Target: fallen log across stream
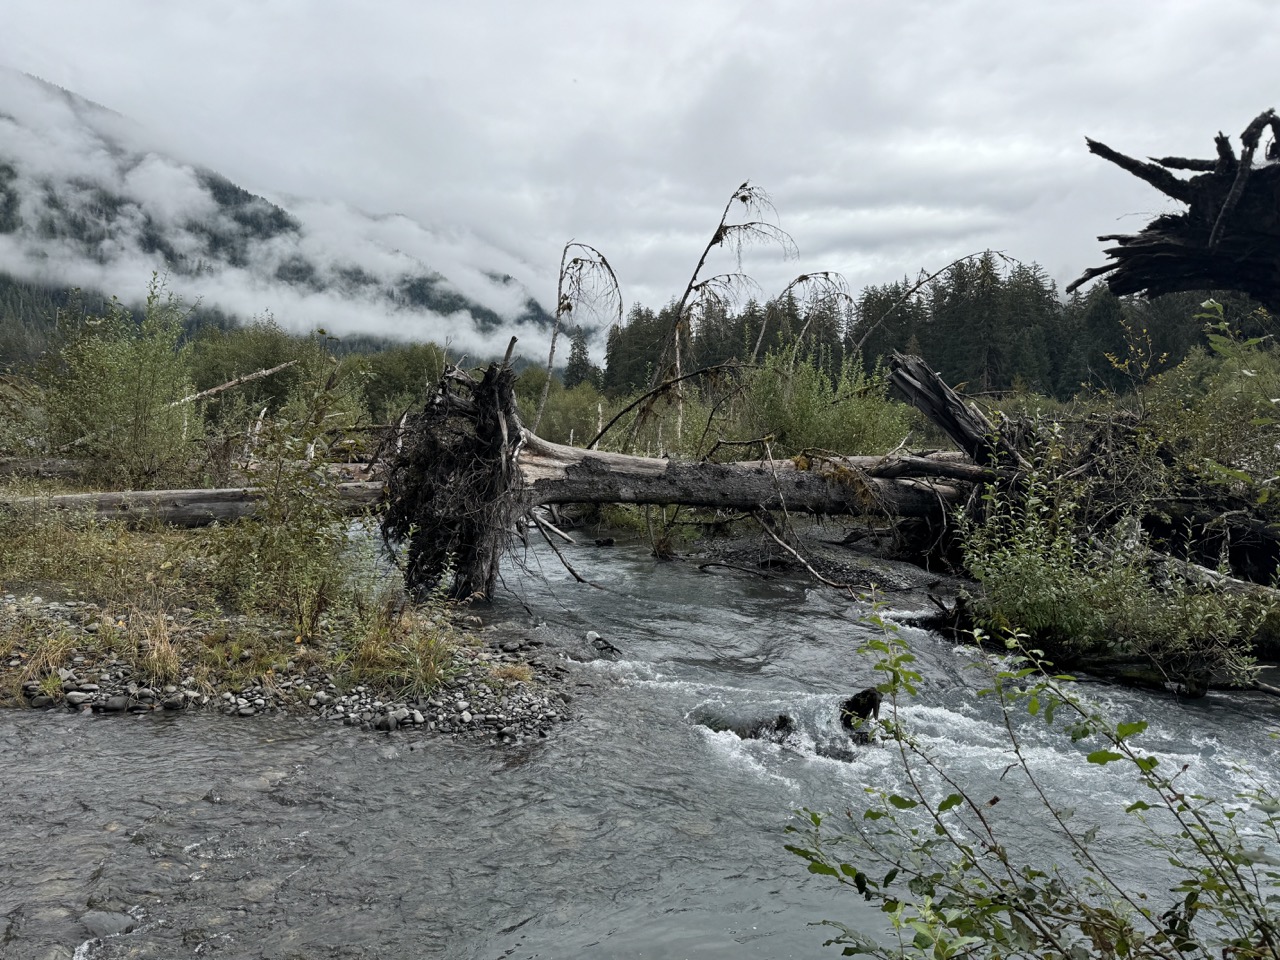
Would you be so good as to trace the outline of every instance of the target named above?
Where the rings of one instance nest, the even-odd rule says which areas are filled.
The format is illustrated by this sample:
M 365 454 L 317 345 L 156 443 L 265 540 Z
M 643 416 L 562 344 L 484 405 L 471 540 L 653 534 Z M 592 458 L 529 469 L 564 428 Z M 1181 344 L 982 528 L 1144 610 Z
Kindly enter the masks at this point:
M 753 515 L 778 539 L 768 513 L 868 517 L 927 530 L 915 543 L 954 534 L 953 516 L 962 504 L 982 509 L 982 487 L 994 486 L 1005 499 L 1021 497 L 1021 478 L 1036 469 L 1021 422 L 994 423 L 975 405 L 958 396 L 919 356 L 893 355 L 890 381 L 959 447 L 958 451 L 923 455 L 898 452 L 881 457 L 814 454 L 721 463 L 653 458 L 553 444 L 523 428 L 515 405 L 513 370 L 496 362 L 478 377 L 456 368 L 447 370 L 426 408 L 406 425 L 402 450 L 388 463 L 383 535 L 404 545 L 408 585 L 422 591 L 447 581 L 455 598 L 486 599 L 494 592 L 501 558 L 531 521 L 548 537 L 565 535 L 539 517 L 534 508 L 555 504 L 628 504 L 681 505 Z M 1180 669 L 1152 663 L 1145 653 L 1097 651 L 1087 666 L 1133 682 L 1158 684 Z M 1119 449 L 1088 442 L 1078 447 L 1078 476 L 1107 471 Z M 1182 578 L 1218 584 L 1209 568 L 1152 551 L 1151 564 L 1165 563 Z M 1207 690 L 1209 678 L 1193 664 L 1177 676 L 1179 689 L 1194 696 Z M 1247 589 L 1267 604 L 1280 608 L 1280 593 L 1268 586 L 1232 581 L 1231 588 Z M 1126 439 L 1127 422 L 1101 424 Z
M 536 507 L 556 503 L 678 505 L 749 512 L 783 510 L 802 514 L 912 518 L 940 531 L 975 484 L 992 480 L 995 472 L 957 452 L 848 457 L 826 454 L 722 463 L 649 458 L 550 443 L 524 428 L 515 407 L 513 370 L 495 363 L 479 379 L 451 367 L 423 412 L 407 426 L 402 451 L 389 465 L 383 532 L 390 539 L 407 543 L 407 574 L 413 587 L 428 587 L 451 573 L 455 597 L 491 597 L 501 559 L 519 522 Z M 919 360 L 912 379 L 930 385 L 934 404 L 970 425 L 973 443 L 981 446 L 981 421 Z

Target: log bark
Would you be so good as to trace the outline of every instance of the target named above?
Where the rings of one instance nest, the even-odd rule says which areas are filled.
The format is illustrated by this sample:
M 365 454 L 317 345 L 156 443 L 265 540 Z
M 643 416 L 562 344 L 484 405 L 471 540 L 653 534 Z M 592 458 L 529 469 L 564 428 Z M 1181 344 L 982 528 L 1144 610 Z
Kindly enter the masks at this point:
M 933 423 L 945 432 L 951 440 L 977 464 L 984 467 L 991 467 L 997 464 L 1027 466 L 1019 453 L 976 406 L 964 402 L 927 364 L 921 357 L 893 352 L 889 381 Z
M 262 496 L 262 491 L 256 487 L 99 493 L 12 498 L 0 502 L 0 508 L 16 511 L 53 510 L 91 514 L 100 519 L 136 522 L 155 522 L 182 527 L 197 527 L 234 520 L 251 514 Z M 376 505 L 382 497 L 383 483 L 378 481 L 338 484 L 336 489 L 343 512 L 355 514 Z
M 81 476 L 87 469 L 86 463 L 81 460 L 52 458 L 34 459 L 12 458 L 0 458 L 0 476 L 11 476 L 47 479 L 56 478 L 73 478 Z
M 792 459 L 727 463 L 685 462 L 582 449 L 548 442 L 526 431 L 516 461 L 522 482 L 521 498 L 526 509 L 539 505 L 577 503 L 675 504 L 729 510 L 782 509 L 824 515 L 866 515 L 925 518 L 941 522 L 962 496 L 957 481 L 972 482 L 989 475 L 981 468 L 947 458 L 933 460 L 923 457 L 833 457 L 820 460 Z

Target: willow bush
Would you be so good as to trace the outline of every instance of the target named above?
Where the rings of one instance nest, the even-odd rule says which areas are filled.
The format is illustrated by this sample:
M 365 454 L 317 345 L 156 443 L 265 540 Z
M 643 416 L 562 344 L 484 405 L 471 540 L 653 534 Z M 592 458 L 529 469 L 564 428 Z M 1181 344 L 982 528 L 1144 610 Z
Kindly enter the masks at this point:
M 193 392 L 187 351 L 180 346 L 184 313 L 181 302 L 153 277 L 140 323 L 122 303 L 113 299 L 104 314 L 72 320 L 64 317 L 63 346 L 44 372 L 48 453 L 86 458 L 93 463 L 91 480 L 133 488 L 162 486 L 186 475 L 196 452 L 191 442 L 201 436 L 202 424 L 190 406 L 180 401 Z
M 886 373 L 879 367 L 868 373 L 857 363 L 846 363 L 843 372 L 833 376 L 811 355 L 798 356 L 795 348 L 768 354 L 761 365 L 747 374 L 743 399 L 732 431 L 741 439 L 771 435 L 782 452 L 788 455 L 808 450 L 825 450 L 844 455 L 885 453 L 900 444 L 912 429 L 916 418 L 911 408 L 888 398 L 889 383 Z
M 954 776 L 945 759 L 910 730 L 907 707 L 921 679 L 909 650 L 890 624 L 873 615 L 882 632 L 866 645 L 886 679 L 879 685 L 889 707 L 879 724 L 897 752 L 900 787 L 866 786 L 864 799 L 837 815 L 802 809 L 791 827 L 789 850 L 807 861 L 810 872 L 840 883 L 880 910 L 886 922 L 875 931 L 826 920 L 835 933 L 826 943 L 841 948 L 843 956 L 930 960 L 972 957 L 1038 960 L 1270 960 L 1280 954 L 1280 803 L 1272 781 L 1240 769 L 1238 791 L 1226 801 L 1196 793 L 1181 782 L 1186 767 L 1164 762 L 1141 745 L 1147 722 L 1137 719 L 1114 720 L 1075 693 L 1070 677 L 1052 675 L 1051 666 L 1018 635 L 1010 635 L 1005 656 L 986 655 L 978 665 L 989 681 L 977 695 L 995 708 L 1009 764 L 990 779 Z M 1031 731 L 1040 724 L 1069 749 L 1081 750 L 1086 764 L 1111 767 L 1128 780 L 1132 800 L 1113 813 L 1129 820 L 1157 866 L 1136 883 L 1103 815 L 1082 816 L 1053 796 L 1032 758 L 1042 750 L 1042 736 Z M 1016 835 L 1025 820 L 1000 814 L 1000 793 L 1017 792 L 1041 811 L 1036 820 L 1048 837 L 1032 845 Z
M 1030 469 L 1023 471 L 1011 488 L 987 487 L 979 509 L 960 516 L 959 535 L 965 571 L 982 587 L 971 599 L 978 621 L 989 629 L 1026 633 L 1055 660 L 1081 669 L 1100 662 L 1138 662 L 1187 693 L 1203 694 L 1211 677 L 1247 684 L 1256 670 L 1251 645 L 1270 604 L 1196 579 L 1156 559 L 1135 511 L 1100 523 L 1086 513 L 1091 485 L 1070 469 L 1057 440 L 1052 439 L 1034 450 Z

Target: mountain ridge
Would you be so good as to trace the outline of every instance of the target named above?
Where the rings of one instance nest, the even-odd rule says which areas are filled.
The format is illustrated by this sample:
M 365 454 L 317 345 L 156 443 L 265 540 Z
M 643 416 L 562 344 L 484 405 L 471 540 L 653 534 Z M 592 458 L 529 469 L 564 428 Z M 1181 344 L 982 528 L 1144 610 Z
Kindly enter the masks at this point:
M 284 205 L 250 191 L 210 168 L 180 160 L 147 142 L 145 128 L 125 116 L 49 82 L 0 67 L 0 270 L 16 282 L 63 290 L 70 288 L 117 295 L 128 304 L 141 300 L 152 272 L 164 273 L 170 290 L 188 302 L 199 302 L 243 321 L 266 312 L 298 332 L 321 326 L 339 333 L 448 342 L 473 353 L 499 353 L 513 334 L 530 353 L 545 350 L 551 318 L 516 273 L 529 269 L 462 231 L 440 232 L 399 214 L 369 215 L 336 201 L 299 199 Z

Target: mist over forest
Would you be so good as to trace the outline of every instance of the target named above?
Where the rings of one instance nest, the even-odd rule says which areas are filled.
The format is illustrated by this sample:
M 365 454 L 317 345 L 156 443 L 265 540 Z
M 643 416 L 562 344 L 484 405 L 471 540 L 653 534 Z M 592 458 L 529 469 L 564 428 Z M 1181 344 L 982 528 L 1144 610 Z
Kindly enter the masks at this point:
M 455 356 L 479 361 L 500 355 L 513 335 L 525 362 L 544 362 L 553 320 L 524 281 L 532 274 L 503 252 L 459 232 L 438 232 L 399 215 L 372 216 L 333 202 L 262 197 L 205 168 L 153 146 L 143 126 L 61 88 L 13 71 L 0 70 L 0 363 L 30 362 L 46 349 L 59 311 L 100 308 L 111 296 L 139 306 L 153 272 L 188 306 L 188 336 L 261 318 L 300 335 L 319 328 L 337 336 L 342 351 L 371 351 L 404 341 L 434 342 Z M 1115 298 L 1101 284 L 1065 299 L 1041 266 L 986 250 L 921 283 L 909 270 L 939 265 L 905 265 L 902 280 L 815 301 L 766 293 L 711 303 L 682 328 L 690 364 L 707 366 L 731 360 L 757 360 L 798 340 L 822 368 L 835 377 L 852 361 L 868 372 L 894 349 L 922 354 L 948 380 L 989 394 L 1022 389 L 1066 399 L 1084 386 L 1123 388 L 1123 375 L 1112 361 L 1140 334 L 1154 355 L 1173 365 L 1205 338 L 1195 314 L 1204 295 L 1195 292 L 1147 300 Z M 576 313 L 564 323 L 602 391 L 617 397 L 644 387 L 660 341 L 672 327 L 672 302 L 630 305 L 619 324 L 603 313 Z M 1244 333 L 1252 333 L 1255 306 L 1242 297 L 1219 297 Z

